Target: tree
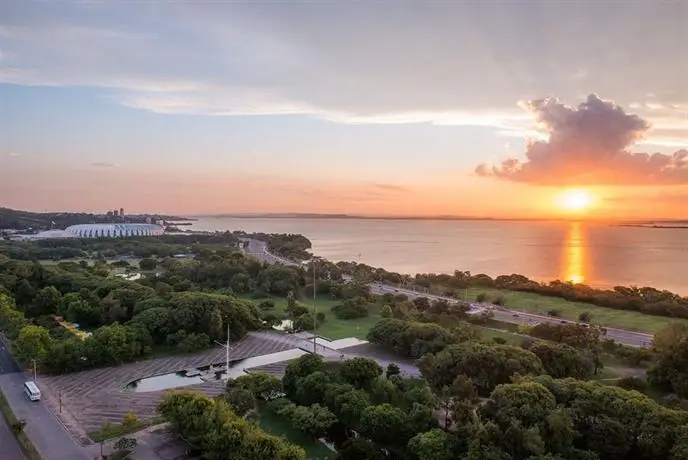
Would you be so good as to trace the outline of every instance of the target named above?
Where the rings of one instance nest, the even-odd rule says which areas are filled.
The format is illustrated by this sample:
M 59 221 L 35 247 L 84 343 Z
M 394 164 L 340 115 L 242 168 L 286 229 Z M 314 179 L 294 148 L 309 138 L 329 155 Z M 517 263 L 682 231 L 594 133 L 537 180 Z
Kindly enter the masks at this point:
M 146 271 L 151 271 L 155 269 L 156 268 L 158 264 L 156 260 L 151 258 L 144 258 L 139 261 L 139 266 L 141 270 Z
M 455 458 L 455 443 L 450 435 L 439 429 L 432 429 L 432 430 L 417 434 L 408 441 L 408 449 L 418 460 L 453 460 Z
M 586 311 L 585 312 L 581 312 L 578 317 L 578 320 L 581 322 L 588 323 L 591 321 L 592 317 L 591 313 Z
M 328 374 L 322 371 L 316 371 L 306 376 L 298 378 L 296 393 L 293 397 L 294 401 L 304 405 L 311 405 L 315 403 L 323 401 L 326 390 L 331 382 L 330 377 Z
M 361 437 L 355 437 L 347 440 L 338 451 L 337 460 L 385 460 L 385 457 L 379 447 L 376 446 L 373 442 Z
M 314 438 L 318 438 L 323 437 L 332 426 L 337 422 L 337 418 L 329 409 L 318 404 L 314 404 L 311 406 L 295 406 L 289 415 L 294 427 Z
M 506 345 L 488 345 L 480 343 L 464 343 L 466 344 L 451 345 L 435 355 L 426 355 L 417 362 L 423 376 L 433 388 L 438 389 L 451 385 L 460 373 L 471 379 L 479 394 L 487 395 L 499 384 L 508 383 L 513 375 L 538 375 L 544 373 L 541 361 L 532 353 L 517 347 Z
M 345 361 L 344 361 L 340 369 L 340 373 L 344 381 L 351 384 L 357 388 L 364 388 L 370 385 L 370 383 L 382 374 L 382 369 L 378 363 L 371 359 L 362 357 L 356 357 Z
M 280 395 L 282 391 L 282 385 L 281 380 L 264 372 L 252 372 L 234 379 L 228 379 L 226 386 L 227 392 L 236 387 L 248 390 L 255 398 L 265 400 L 271 400 Z
M 51 346 L 52 339 L 48 330 L 42 327 L 33 325 L 27 325 L 20 330 L 17 338 L 13 344 L 13 351 L 18 360 L 26 364 L 31 363 L 34 359 L 39 365 L 44 362 L 47 353 Z
M 287 305 L 285 309 L 291 320 L 296 323 L 298 319 L 305 315 L 309 315 L 309 311 L 307 307 L 301 305 L 297 302 L 293 292 L 291 290 L 287 296 Z M 308 321 L 308 319 L 304 319 L 303 322 Z
M 393 316 L 393 312 L 392 309 L 389 304 L 387 304 L 383 306 L 380 313 L 383 318 L 390 318 Z
M 367 299 L 362 297 L 356 297 L 351 299 L 345 299 L 342 303 L 332 307 L 332 311 L 339 319 L 351 319 L 365 317 L 369 314 Z
M 541 342 L 536 342 L 530 349 L 541 361 L 546 372 L 554 378 L 559 378 L 572 377 L 577 379 L 586 380 L 592 376 L 594 371 L 594 360 L 572 347 L 565 344 Z
M 387 367 L 386 372 L 386 376 L 388 379 L 393 376 L 396 375 L 400 375 L 401 371 L 398 365 L 394 363 L 390 363 Z
M 518 421 L 523 427 L 529 427 L 544 422 L 549 414 L 556 408 L 556 399 L 548 389 L 541 384 L 533 382 L 523 382 L 521 383 L 498 385 L 490 396 L 490 400 L 483 408 L 483 412 L 505 429 L 509 427 L 513 421 Z
M 270 459 L 281 460 L 305 460 L 305 452 L 299 447 L 289 444 L 282 439 L 267 434 L 255 424 L 238 417 L 223 399 L 214 400 L 201 393 L 193 392 L 170 392 L 164 396 L 158 407 L 158 411 L 189 444 L 201 451 L 204 457 L 210 460 L 218 460 L 226 458 L 230 450 L 233 457 L 248 460 Z
M 410 434 L 407 429 L 408 423 L 408 416 L 400 409 L 389 404 L 382 404 L 368 407 L 362 413 L 360 421 L 360 429 L 361 433 L 376 442 L 386 445 L 405 445 L 408 441 Z
M 315 372 L 325 370 L 325 364 L 320 356 L 312 354 L 306 354 L 295 360 L 290 362 L 286 369 L 282 382 L 284 392 L 291 398 L 296 397 L 298 385 L 298 380 L 303 377 L 306 377 Z
M 14 339 L 27 322 L 23 313 L 14 308 L 14 302 L 8 295 L 0 293 L 0 327 L 9 338 Z
M 58 310 L 61 299 L 61 293 L 53 286 L 46 286 L 38 291 L 32 303 L 28 308 L 29 317 L 30 316 L 34 317 L 44 315 L 55 314 Z
M 228 389 L 226 396 L 225 396 L 230 407 L 237 415 L 243 416 L 255 408 L 256 401 L 252 392 L 247 389 L 239 387 Z

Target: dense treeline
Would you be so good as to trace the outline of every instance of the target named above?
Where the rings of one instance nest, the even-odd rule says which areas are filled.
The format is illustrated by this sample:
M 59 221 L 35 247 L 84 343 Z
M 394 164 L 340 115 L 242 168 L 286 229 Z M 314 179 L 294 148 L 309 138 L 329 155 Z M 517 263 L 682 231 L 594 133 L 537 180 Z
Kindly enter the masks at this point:
M 158 215 L 138 215 L 116 216 L 109 214 L 75 213 L 62 212 L 40 213 L 16 210 L 0 207 L 0 229 L 28 230 L 26 229 L 40 230 L 54 228 L 65 228 L 71 225 L 98 223 L 117 223 L 121 222 L 140 223 L 145 223 L 147 217 L 152 217 L 158 220 L 185 220 L 184 218 Z
M 473 275 L 469 272 L 456 271 L 452 274 L 417 274 L 413 276 L 404 275 L 365 265 L 352 262 L 340 262 L 335 265 L 344 273 L 368 281 L 374 281 L 401 286 L 411 289 L 426 290 L 434 294 L 463 299 L 467 288 L 499 289 L 513 291 L 527 292 L 546 296 L 562 298 L 569 301 L 582 302 L 614 309 L 636 311 L 651 315 L 684 318 L 688 318 L 688 298 L 666 290 L 660 290 L 650 287 L 632 287 L 617 286 L 612 289 L 598 289 L 582 284 L 574 284 L 557 280 L 547 283 L 540 283 L 518 274 L 502 275 L 493 278 L 485 274 Z
M 238 241 L 237 236 L 230 232 L 208 234 L 166 235 L 154 237 L 98 238 L 69 238 L 11 242 L 7 241 L 0 241 L 0 253 L 17 260 L 62 260 L 74 258 L 113 258 L 118 256 L 142 258 L 149 257 L 171 257 L 177 254 L 198 254 L 204 249 L 208 250 L 209 245 L 216 247 L 235 246 Z
M 267 249 L 272 253 L 282 257 L 298 261 L 302 261 L 310 259 L 312 255 L 309 251 L 312 247 L 311 242 L 305 236 L 298 234 L 274 234 L 254 233 L 249 236 L 267 243 Z
M 158 407 L 159 411 L 186 442 L 203 453 L 205 458 L 210 459 L 262 460 L 266 459 L 279 460 L 305 460 L 305 453 L 300 447 L 287 443 L 281 438 L 267 434 L 256 425 L 236 415 L 223 399 L 212 399 L 202 393 L 186 392 L 174 392 L 166 395 Z
M 514 347 L 466 342 L 423 357 L 419 364 L 424 379 L 403 377 L 394 363 L 385 370 L 368 358 L 356 358 L 341 362 L 324 362 L 319 356 L 307 355 L 289 363 L 281 384 L 285 397 L 266 403 L 280 393 L 280 381 L 265 374 L 252 374 L 228 383 L 225 398 L 232 409 L 242 414 L 267 408 L 287 418 L 295 428 L 316 439 L 323 437 L 336 446 L 339 460 L 627 460 L 683 460 L 688 453 L 688 413 L 661 406 L 638 392 L 570 378 L 556 379 L 546 374 L 538 358 L 530 352 Z
M 162 348 L 189 352 L 209 347 L 214 340 L 226 340 L 226 326 L 230 326 L 230 338 L 239 339 L 248 331 L 262 327 L 264 314 L 250 302 L 235 297 L 235 293 L 260 292 L 281 295 L 301 290 L 304 284 L 301 271 L 288 267 L 267 265 L 228 249 L 211 250 L 204 245 L 197 260 L 183 262 L 172 257 L 160 260 L 162 272 L 152 273 L 136 281 L 129 281 L 110 274 L 110 265 L 101 261 L 92 266 L 84 263 L 64 262 L 54 265 L 8 259 L 0 260 L 0 292 L 4 292 L 0 317 L 0 325 L 13 342 L 15 356 L 26 365 L 34 358 L 42 371 L 60 373 L 125 362 L 145 356 L 154 350 Z M 89 333 L 74 333 L 57 322 L 62 318 L 68 323 L 78 323 L 81 330 Z

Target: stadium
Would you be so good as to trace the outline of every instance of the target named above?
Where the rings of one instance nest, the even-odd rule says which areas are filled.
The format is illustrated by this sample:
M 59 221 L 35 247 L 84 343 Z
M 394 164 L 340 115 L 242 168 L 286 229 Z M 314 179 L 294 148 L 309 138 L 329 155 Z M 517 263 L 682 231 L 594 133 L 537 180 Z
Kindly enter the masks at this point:
M 163 227 L 155 224 L 146 224 L 127 223 L 123 224 L 85 224 L 73 225 L 66 228 L 65 232 L 76 237 L 85 238 L 114 237 L 151 236 L 162 235 L 164 231 Z

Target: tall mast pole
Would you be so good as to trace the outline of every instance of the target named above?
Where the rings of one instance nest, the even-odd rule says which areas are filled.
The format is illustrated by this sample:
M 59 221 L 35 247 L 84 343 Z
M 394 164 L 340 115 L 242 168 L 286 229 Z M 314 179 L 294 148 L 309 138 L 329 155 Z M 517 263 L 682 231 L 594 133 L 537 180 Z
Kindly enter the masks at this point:
M 230 331 L 229 324 L 227 324 L 227 333 L 226 354 L 226 375 L 229 375 L 229 362 L 230 358 L 229 357 L 230 337 Z
M 317 354 L 316 345 L 317 316 L 316 307 L 316 262 L 313 258 L 313 320 L 314 324 L 313 335 L 313 354 Z

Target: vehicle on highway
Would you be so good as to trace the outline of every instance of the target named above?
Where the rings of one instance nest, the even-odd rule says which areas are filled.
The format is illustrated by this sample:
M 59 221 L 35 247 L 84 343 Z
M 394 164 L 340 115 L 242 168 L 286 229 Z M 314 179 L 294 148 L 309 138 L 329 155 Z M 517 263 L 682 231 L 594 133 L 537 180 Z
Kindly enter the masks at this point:
M 24 391 L 28 398 L 32 401 L 39 401 L 41 398 L 41 393 L 34 381 L 28 381 L 24 383 Z

